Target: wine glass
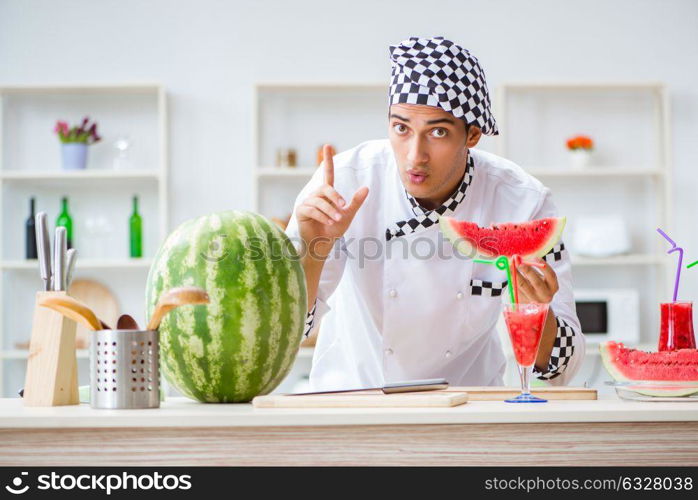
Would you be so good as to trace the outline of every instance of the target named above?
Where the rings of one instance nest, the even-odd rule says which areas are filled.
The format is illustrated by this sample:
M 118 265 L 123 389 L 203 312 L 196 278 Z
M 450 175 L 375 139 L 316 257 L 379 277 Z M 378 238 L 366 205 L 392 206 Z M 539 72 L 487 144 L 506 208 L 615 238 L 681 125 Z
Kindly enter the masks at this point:
M 549 303 L 505 303 L 503 312 L 506 326 L 511 340 L 514 353 L 519 370 L 521 381 L 521 394 L 505 401 L 509 403 L 536 403 L 547 402 L 547 400 L 533 396 L 530 391 L 530 380 L 537 355 L 549 307 Z
M 128 151 L 131 146 L 131 140 L 126 136 L 120 136 L 113 144 L 114 148 L 118 151 L 117 155 L 113 161 L 113 168 L 116 170 L 127 170 L 133 168 L 133 165 L 130 158 L 129 159 Z

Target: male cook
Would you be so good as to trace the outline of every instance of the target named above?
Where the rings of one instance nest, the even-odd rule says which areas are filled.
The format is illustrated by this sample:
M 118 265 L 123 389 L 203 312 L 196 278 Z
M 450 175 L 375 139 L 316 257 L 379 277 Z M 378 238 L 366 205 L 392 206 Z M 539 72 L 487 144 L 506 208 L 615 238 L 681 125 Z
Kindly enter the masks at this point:
M 310 378 L 313 390 L 374 387 L 390 382 L 441 377 L 458 386 L 503 385 L 505 358 L 496 328 L 507 283 L 502 270 L 460 256 L 439 230 L 438 217 L 444 215 L 484 225 L 538 219 L 557 215 L 549 189 L 509 160 L 474 148 L 482 135 L 498 135 L 484 74 L 475 56 L 443 37 L 412 38 L 390 48 L 392 74 L 389 95 L 389 140 L 368 141 L 333 157 L 325 146 L 325 161 L 299 195 L 286 233 L 299 244 L 307 282 L 308 310 L 306 333 L 322 317 Z M 520 302 L 550 302 L 550 307 L 534 369 L 534 376 L 563 386 L 577 372 L 584 356 L 585 343 L 575 311 L 569 256 L 562 241 L 540 261 L 546 264 L 541 273 L 531 266 L 520 266 L 519 283 Z

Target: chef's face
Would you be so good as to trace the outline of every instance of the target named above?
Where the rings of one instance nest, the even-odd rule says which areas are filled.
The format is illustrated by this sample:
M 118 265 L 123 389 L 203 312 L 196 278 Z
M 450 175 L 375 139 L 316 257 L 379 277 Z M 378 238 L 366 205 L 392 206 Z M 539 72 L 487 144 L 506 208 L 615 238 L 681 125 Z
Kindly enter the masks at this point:
M 437 107 L 411 104 L 395 104 L 390 106 L 389 121 L 389 136 L 398 166 L 402 182 L 408 192 L 425 208 L 431 209 L 439 207 L 457 187 L 465 171 L 468 148 L 476 146 L 481 134 L 480 129 L 474 126 L 469 126 L 467 132 L 464 121 Z

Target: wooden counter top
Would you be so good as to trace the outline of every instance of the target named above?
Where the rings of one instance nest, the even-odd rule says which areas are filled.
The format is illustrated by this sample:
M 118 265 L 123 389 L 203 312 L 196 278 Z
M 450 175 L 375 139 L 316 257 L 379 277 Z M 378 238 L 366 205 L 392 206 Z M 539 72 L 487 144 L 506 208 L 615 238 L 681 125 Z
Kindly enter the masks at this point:
M 203 404 L 184 398 L 168 398 L 158 409 L 136 410 L 95 410 L 86 405 L 40 408 L 23 406 L 20 398 L 0 399 L 0 428 L 124 428 L 191 427 L 267 427 L 448 424 L 535 423 L 636 422 L 698 422 L 698 402 L 641 402 L 625 401 L 612 396 L 597 400 L 575 401 L 550 401 L 544 404 L 513 404 L 491 401 L 472 401 L 460 406 L 449 408 L 348 408 L 278 409 L 254 408 L 249 404 Z

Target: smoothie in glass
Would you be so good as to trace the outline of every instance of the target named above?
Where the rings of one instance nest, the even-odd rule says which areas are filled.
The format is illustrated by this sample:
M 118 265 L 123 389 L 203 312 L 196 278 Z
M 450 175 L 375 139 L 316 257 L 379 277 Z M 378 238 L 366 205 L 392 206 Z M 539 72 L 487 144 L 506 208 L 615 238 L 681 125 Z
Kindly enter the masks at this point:
M 658 351 L 670 351 L 687 348 L 692 349 L 696 349 L 696 344 L 693 326 L 693 321 L 692 302 L 678 302 L 660 303 L 660 312 L 661 318 Z
M 515 306 L 506 307 L 504 311 L 504 317 L 507 328 L 512 344 L 513 350 L 517 363 L 523 367 L 531 367 L 535 362 L 548 310 L 548 304 L 539 304 L 518 304 Z

